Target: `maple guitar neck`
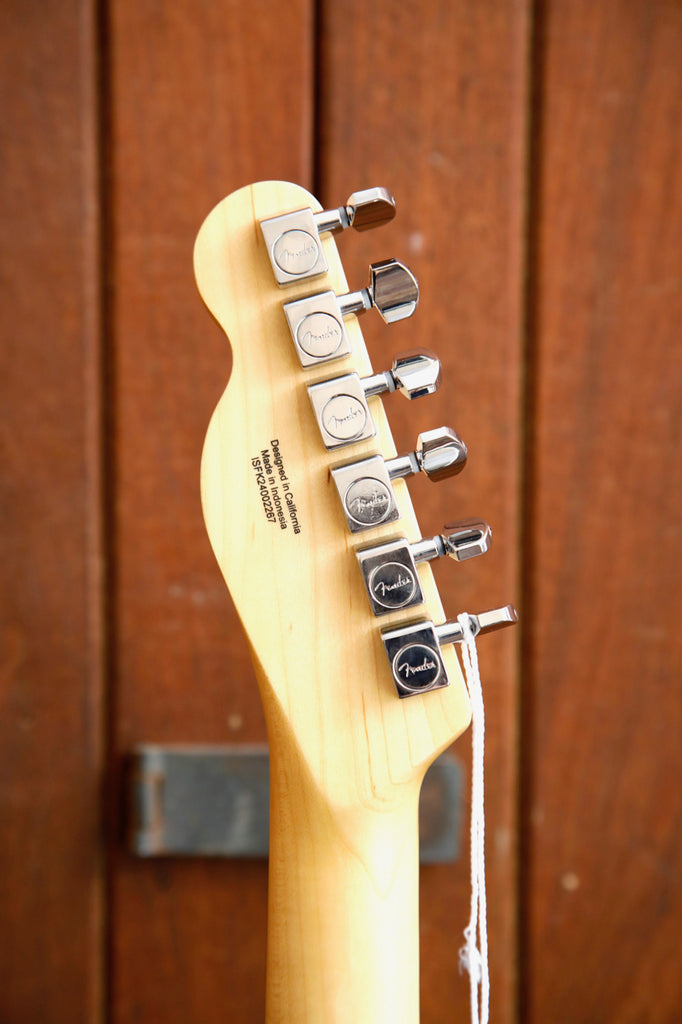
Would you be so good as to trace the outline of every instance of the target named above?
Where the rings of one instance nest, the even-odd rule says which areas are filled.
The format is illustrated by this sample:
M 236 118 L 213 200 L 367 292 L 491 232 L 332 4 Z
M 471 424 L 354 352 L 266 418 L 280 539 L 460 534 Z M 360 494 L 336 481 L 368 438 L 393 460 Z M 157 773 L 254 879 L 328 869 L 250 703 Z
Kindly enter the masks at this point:
M 355 315 L 346 318 L 351 354 L 329 365 L 301 367 L 283 314 L 282 303 L 323 289 L 348 292 L 333 236 L 323 237 L 329 270 L 322 278 L 282 288 L 275 283 L 260 227 L 261 220 L 303 207 L 320 210 L 317 200 L 296 185 L 268 182 L 241 189 L 219 204 L 203 224 L 195 247 L 195 272 L 203 299 L 228 336 L 233 352 L 232 378 L 211 419 L 202 459 L 202 500 L 209 538 L 248 637 L 266 717 L 271 754 L 271 821 L 267 979 L 267 1024 L 417 1024 L 419 1017 L 418 892 L 418 794 L 427 767 L 469 723 L 470 711 L 458 661 L 451 646 L 441 653 L 451 684 L 445 688 L 399 700 L 380 634 L 380 625 L 400 625 L 406 617 L 393 611 L 380 624 L 370 610 L 354 550 L 359 540 L 349 532 L 329 469 L 338 463 L 377 454 L 387 459 L 396 455 L 382 401 L 371 399 L 377 435 L 332 455 L 323 445 L 305 386 L 353 370 L 365 376 L 373 371 Z M 404 480 L 394 481 L 402 535 L 415 542 L 421 536 Z M 428 617 L 442 623 L 445 615 L 427 562 L 417 569 Z M 363 534 L 363 542 L 377 543 L 392 536 L 391 527 L 377 526 Z
M 269 1024 L 329 1024 L 335 1022 L 415 1024 L 419 1021 L 418 812 L 418 779 L 406 784 L 392 802 L 383 807 L 332 807 L 294 748 L 290 747 L 270 715 L 269 728 L 272 751 L 266 1019 Z

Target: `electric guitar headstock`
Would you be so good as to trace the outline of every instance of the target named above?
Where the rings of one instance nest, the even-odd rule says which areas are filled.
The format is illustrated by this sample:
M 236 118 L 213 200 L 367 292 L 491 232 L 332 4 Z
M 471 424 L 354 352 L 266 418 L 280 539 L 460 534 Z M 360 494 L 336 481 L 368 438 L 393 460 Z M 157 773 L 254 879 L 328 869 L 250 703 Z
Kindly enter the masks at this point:
M 198 286 L 207 305 L 228 335 L 234 357 L 232 376 L 210 424 L 202 463 L 202 499 L 209 537 L 257 661 L 267 715 L 274 705 L 293 734 L 313 775 L 335 790 L 340 800 L 386 799 L 386 789 L 424 769 L 469 723 L 469 707 L 455 650 L 444 642 L 433 652 L 420 634 L 402 662 L 391 669 L 404 637 L 392 641 L 390 661 L 381 634 L 416 620 L 439 624 L 446 620 L 427 559 L 448 552 L 462 559 L 485 549 L 488 531 L 484 523 L 459 524 L 444 537 L 422 542 L 404 475 L 423 468 L 436 481 L 463 467 L 467 451 L 456 436 L 443 429 L 421 436 L 414 452 L 398 460 L 380 393 L 402 390 L 410 399 L 427 395 L 441 382 L 436 357 L 420 352 L 398 357 L 389 371 L 374 373 L 355 314 L 374 304 L 389 322 L 415 310 L 418 294 L 412 275 L 394 260 L 372 266 L 370 286 L 349 294 L 332 229 L 371 227 L 392 216 L 394 208 L 388 193 L 378 189 L 360 193 L 339 211 L 324 214 L 314 197 L 298 186 L 274 182 L 252 185 L 229 196 L 209 216 L 196 240 L 195 263 Z
M 287 844 L 288 860 L 306 864 L 307 885 L 328 877 L 331 862 L 359 901 L 368 877 L 372 881 L 350 925 L 348 895 L 321 920 L 299 875 L 291 868 L 286 888 L 277 882 L 284 868 L 271 869 L 271 908 L 289 899 L 289 929 L 304 935 L 325 983 L 287 980 L 286 1012 L 282 1010 L 281 961 L 292 959 L 291 946 L 270 935 L 270 967 L 277 962 L 275 1020 L 408 1020 L 418 996 L 418 978 L 410 996 L 399 993 L 410 973 L 407 939 L 392 953 L 404 914 L 414 912 L 416 885 L 406 879 L 415 872 L 416 820 L 416 795 L 427 766 L 466 728 L 470 718 L 469 702 L 453 643 L 462 638 L 462 626 L 446 620 L 428 560 L 448 554 L 458 561 L 485 552 L 491 535 L 487 523 L 469 520 L 447 526 L 441 536 L 422 539 L 405 478 L 422 471 L 435 481 L 457 474 L 466 462 L 466 447 L 454 431 L 444 426 L 419 435 L 413 452 L 397 455 L 383 402 L 424 399 L 440 385 L 440 365 L 434 353 L 415 351 L 397 355 L 390 368 L 373 369 L 357 317 L 373 306 L 388 324 L 415 312 L 418 287 L 410 271 L 394 259 L 371 264 L 369 282 L 349 292 L 334 237 L 347 227 L 365 230 L 392 218 L 396 206 L 383 188 L 354 193 L 343 207 L 326 212 L 302 187 L 270 181 L 240 189 L 217 206 L 202 226 L 195 246 L 195 272 L 201 296 L 229 338 L 234 360 L 231 378 L 210 422 L 202 459 L 202 501 L 209 537 L 250 644 L 267 719 L 273 767 L 273 811 L 282 801 L 297 805 L 295 811 L 278 810 L 277 842 Z M 355 949 L 353 977 L 365 967 L 382 993 L 381 1015 L 368 993 L 369 978 L 359 979 L 355 1002 L 336 962 Z M 516 618 L 509 606 L 470 619 L 473 630 L 498 628 Z M 389 910 L 388 892 L 398 879 L 409 908 Z M 396 991 L 388 1010 L 386 985 Z M 342 868 L 342 849 L 351 859 Z

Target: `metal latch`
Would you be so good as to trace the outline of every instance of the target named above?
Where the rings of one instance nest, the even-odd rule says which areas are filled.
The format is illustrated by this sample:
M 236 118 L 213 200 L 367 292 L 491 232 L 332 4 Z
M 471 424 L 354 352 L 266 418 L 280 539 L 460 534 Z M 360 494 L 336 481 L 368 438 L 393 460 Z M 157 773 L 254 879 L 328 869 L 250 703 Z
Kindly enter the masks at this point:
M 186 856 L 239 858 L 268 856 L 269 824 L 269 755 L 266 747 L 228 746 L 166 746 L 147 745 L 137 748 L 129 758 L 127 795 L 128 801 L 128 845 L 132 853 L 141 857 L 165 857 Z M 420 859 L 422 863 L 451 862 L 458 856 L 461 815 L 462 771 L 460 763 L 445 753 L 428 770 L 421 791 L 419 813 Z

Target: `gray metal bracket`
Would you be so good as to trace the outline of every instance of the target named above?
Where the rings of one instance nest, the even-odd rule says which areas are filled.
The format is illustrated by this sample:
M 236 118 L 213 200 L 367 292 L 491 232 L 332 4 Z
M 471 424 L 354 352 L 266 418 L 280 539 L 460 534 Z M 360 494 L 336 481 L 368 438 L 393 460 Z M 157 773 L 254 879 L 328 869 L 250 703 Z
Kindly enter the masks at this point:
M 127 807 L 128 845 L 131 852 L 140 857 L 219 857 L 228 858 L 267 857 L 269 825 L 269 755 L 266 747 L 228 746 L 167 746 L 145 745 L 136 749 L 128 759 Z M 452 862 L 459 854 L 459 838 L 461 818 L 462 770 L 459 762 L 445 753 L 428 770 L 421 791 L 419 813 L 420 859 L 422 863 Z

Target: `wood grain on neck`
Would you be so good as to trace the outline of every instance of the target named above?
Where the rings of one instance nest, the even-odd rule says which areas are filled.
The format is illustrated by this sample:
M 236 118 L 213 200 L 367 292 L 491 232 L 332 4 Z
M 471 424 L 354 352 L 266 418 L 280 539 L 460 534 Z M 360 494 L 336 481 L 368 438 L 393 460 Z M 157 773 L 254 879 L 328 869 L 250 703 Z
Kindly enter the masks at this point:
M 202 501 L 210 539 L 249 640 L 268 725 L 272 764 L 271 846 L 267 1021 L 290 1024 L 385 1021 L 413 1024 L 418 1020 L 417 808 L 419 786 L 428 765 L 469 723 L 468 701 L 454 650 L 443 651 L 452 684 L 448 689 L 404 700 L 397 699 L 379 635 L 379 623 L 369 610 L 353 549 L 358 542 L 349 535 L 329 471 L 331 465 L 377 451 L 388 459 L 396 453 L 380 400 L 370 401 L 378 437 L 333 455 L 323 448 L 304 385 L 354 369 L 362 375 L 373 372 L 356 318 L 346 321 L 354 352 L 350 358 L 307 371 L 300 368 L 281 308 L 282 302 L 329 288 L 348 291 L 334 241 L 327 235 L 324 245 L 330 270 L 323 278 L 284 289 L 276 287 L 259 228 L 260 219 L 318 203 L 299 186 L 269 182 L 245 188 L 227 198 L 209 215 L 198 236 L 195 252 L 196 277 L 202 296 L 230 339 L 234 358 L 231 380 L 210 422 L 202 462 Z M 272 449 L 276 441 L 287 486 L 278 487 L 286 529 L 266 518 L 253 461 Z M 413 541 L 421 536 L 404 481 L 395 481 L 401 516 L 399 529 L 379 528 L 363 534 L 363 543 L 404 533 Z M 439 622 L 444 616 L 428 564 L 418 568 L 426 600 L 423 614 Z M 291 496 L 301 533 L 295 533 L 285 495 Z M 386 624 L 406 618 L 397 613 L 384 619 Z

